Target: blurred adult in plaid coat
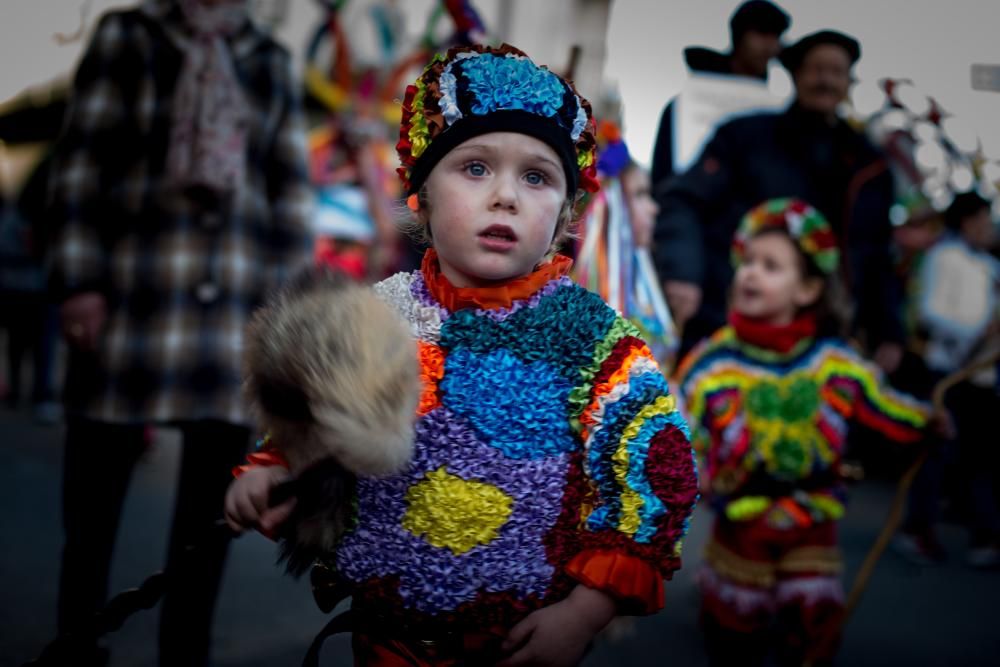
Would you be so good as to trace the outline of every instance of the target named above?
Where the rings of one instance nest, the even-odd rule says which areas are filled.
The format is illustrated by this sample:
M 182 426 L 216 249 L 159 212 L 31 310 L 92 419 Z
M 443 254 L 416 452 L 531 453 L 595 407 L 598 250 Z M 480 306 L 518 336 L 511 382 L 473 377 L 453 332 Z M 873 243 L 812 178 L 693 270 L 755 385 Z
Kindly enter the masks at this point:
M 218 517 L 232 467 L 243 458 L 251 431 L 240 393 L 243 326 L 266 291 L 309 257 L 305 147 L 287 52 L 251 23 L 244 0 L 147 0 L 136 8 L 104 14 L 79 65 L 73 85 L 73 97 L 53 171 L 51 221 L 57 230 L 51 249 L 51 285 L 60 301 L 64 332 L 73 351 L 66 399 L 68 419 L 64 488 L 66 536 L 59 600 L 60 631 L 70 631 L 89 620 L 107 597 L 110 558 L 128 478 L 142 449 L 146 425 L 179 425 L 184 435 L 183 459 L 168 560 L 179 574 L 164 600 L 160 628 L 160 665 L 206 665 L 210 641 L 210 625 L 225 555 L 225 546 L 185 550 L 186 546 L 204 543 Z M 80 656 L 102 653 L 86 641 Z M 81 657 L 85 665 L 102 659 Z

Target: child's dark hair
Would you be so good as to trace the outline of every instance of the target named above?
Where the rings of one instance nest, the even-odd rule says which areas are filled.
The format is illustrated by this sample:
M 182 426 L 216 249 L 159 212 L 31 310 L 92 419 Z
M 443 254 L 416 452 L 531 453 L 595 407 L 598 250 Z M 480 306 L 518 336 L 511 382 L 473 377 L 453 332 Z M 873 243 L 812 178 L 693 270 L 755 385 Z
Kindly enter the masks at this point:
M 853 308 L 839 270 L 825 274 L 816 264 L 794 241 L 787 232 L 783 232 L 795 246 L 803 277 L 807 279 L 818 279 L 824 282 L 820 296 L 813 304 L 804 308 L 802 312 L 810 312 L 815 316 L 818 336 L 842 338 L 848 337 Z
M 944 213 L 945 226 L 954 231 L 959 231 L 963 222 L 981 211 L 990 209 L 992 203 L 973 190 L 957 194 Z

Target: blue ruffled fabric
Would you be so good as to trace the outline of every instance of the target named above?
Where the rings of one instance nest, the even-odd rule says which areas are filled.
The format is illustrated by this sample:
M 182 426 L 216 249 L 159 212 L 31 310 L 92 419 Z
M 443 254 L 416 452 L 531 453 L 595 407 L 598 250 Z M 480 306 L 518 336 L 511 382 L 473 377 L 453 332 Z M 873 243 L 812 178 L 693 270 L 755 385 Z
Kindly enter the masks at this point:
M 503 57 L 485 54 L 461 61 L 461 71 L 467 83 L 466 91 L 474 97 L 469 107 L 473 114 L 482 115 L 499 110 L 522 110 L 548 117 L 556 116 L 563 104 L 565 88 L 559 78 L 550 71 L 539 68 L 527 59 L 508 56 Z
M 486 354 L 502 348 L 524 363 L 544 361 L 566 381 L 575 384 L 580 380 L 580 368 L 592 364 L 594 345 L 603 338 L 616 319 L 616 314 L 598 296 L 573 285 L 560 290 L 539 302 L 537 307 L 519 310 L 503 321 L 477 316 L 475 311 L 465 310 L 455 313 L 442 325 L 440 344 L 452 354 L 463 349 L 480 354 Z
M 450 353 L 445 362 L 445 374 L 439 386 L 443 405 L 456 414 L 469 419 L 483 440 L 515 459 L 536 458 L 572 451 L 576 446 L 566 415 L 565 405 L 571 386 L 545 362 L 525 363 L 504 348 L 485 355 L 476 354 L 465 348 Z
M 666 381 L 660 374 L 644 374 L 631 380 L 628 394 L 618 401 L 608 406 L 603 416 L 601 428 L 595 431 L 591 440 L 588 461 L 591 476 L 598 486 L 602 503 L 589 517 L 587 523 L 590 530 L 615 529 L 620 519 L 621 507 L 620 497 L 621 489 L 614 475 L 612 456 L 616 450 L 623 431 L 641 409 L 666 393 Z

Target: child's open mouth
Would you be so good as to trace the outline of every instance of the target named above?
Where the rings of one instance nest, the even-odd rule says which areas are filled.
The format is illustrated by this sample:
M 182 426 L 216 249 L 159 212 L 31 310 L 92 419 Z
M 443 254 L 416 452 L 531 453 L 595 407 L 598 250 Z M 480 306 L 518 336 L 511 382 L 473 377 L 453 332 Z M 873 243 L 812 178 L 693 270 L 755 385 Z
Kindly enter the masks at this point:
M 480 233 L 479 237 L 481 241 L 487 248 L 500 250 L 512 247 L 517 241 L 517 237 L 511 228 L 504 225 L 492 225 Z

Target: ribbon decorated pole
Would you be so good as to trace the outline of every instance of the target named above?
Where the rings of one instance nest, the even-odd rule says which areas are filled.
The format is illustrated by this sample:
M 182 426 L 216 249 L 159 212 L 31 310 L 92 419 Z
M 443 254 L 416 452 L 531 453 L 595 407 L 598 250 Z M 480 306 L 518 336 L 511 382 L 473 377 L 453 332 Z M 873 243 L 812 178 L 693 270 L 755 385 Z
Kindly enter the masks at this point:
M 442 0 L 431 9 L 425 29 L 411 52 L 403 51 L 399 8 L 388 2 L 373 5 L 367 15 L 374 28 L 378 44 L 375 62 L 361 63 L 351 47 L 351 31 L 343 25 L 347 0 L 316 0 L 324 13 L 306 47 L 305 87 L 313 121 L 308 137 L 310 178 L 313 184 L 316 209 L 314 232 L 317 238 L 316 262 L 334 268 L 360 281 L 378 279 L 398 270 L 403 253 L 392 207 L 401 195 L 395 174 L 396 156 L 392 149 L 398 132 L 404 83 L 411 78 L 412 71 L 425 65 L 436 52 L 455 44 L 469 44 L 485 38 L 485 27 L 469 0 Z
M 610 306 L 630 320 L 638 329 L 663 367 L 668 368 L 676 351 L 679 339 L 648 249 L 637 245 L 633 236 L 628 204 L 620 178 L 615 177 L 603 180 L 601 190 L 590 202 L 580 226 L 574 270 L 574 278 L 579 284 L 600 295 Z

